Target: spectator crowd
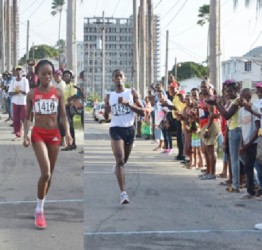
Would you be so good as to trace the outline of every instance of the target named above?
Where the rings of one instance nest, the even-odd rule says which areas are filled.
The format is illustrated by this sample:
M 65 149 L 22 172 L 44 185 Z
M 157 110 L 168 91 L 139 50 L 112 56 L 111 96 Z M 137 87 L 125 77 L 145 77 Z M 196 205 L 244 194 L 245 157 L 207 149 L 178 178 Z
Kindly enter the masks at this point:
M 240 197 L 241 199 L 262 198 L 262 169 L 260 151 L 262 150 L 260 146 L 261 135 L 262 89 L 262 81 L 256 84 L 256 92 L 249 88 L 241 88 L 241 84 L 234 80 L 227 80 L 223 83 L 222 94 L 219 96 L 208 78 L 204 78 L 201 83 L 199 88 L 193 88 L 189 94 L 183 90 L 179 90 L 179 83 L 171 74 L 167 92 L 164 90 L 161 83 L 151 84 L 144 102 L 145 112 L 145 116 L 138 116 L 136 120 L 137 137 L 144 137 L 144 139 L 152 139 L 155 146 L 151 149 L 162 154 L 174 157 L 174 160 L 181 162 L 182 166 L 188 169 L 199 169 L 200 173 L 199 178 L 204 181 L 221 178 L 220 185 L 225 186 L 225 191 L 231 193 L 240 193 L 240 189 L 247 189 Z M 221 173 L 217 173 L 217 157 L 222 158 L 223 164 L 223 168 Z M 176 138 L 176 145 L 177 149 L 174 150 L 174 138 Z

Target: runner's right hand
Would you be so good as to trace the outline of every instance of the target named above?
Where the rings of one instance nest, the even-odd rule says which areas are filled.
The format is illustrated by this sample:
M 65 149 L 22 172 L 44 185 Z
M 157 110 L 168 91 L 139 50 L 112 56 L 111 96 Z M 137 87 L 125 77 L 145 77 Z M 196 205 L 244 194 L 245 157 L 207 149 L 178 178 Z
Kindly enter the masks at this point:
M 25 147 L 29 147 L 30 145 L 30 140 L 29 136 L 25 136 L 24 138 L 23 145 Z

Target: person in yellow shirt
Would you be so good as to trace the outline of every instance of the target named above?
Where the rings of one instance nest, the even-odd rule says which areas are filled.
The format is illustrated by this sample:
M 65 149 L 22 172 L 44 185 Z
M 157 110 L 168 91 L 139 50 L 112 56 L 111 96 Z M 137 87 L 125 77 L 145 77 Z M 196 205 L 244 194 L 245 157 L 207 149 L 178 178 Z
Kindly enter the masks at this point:
M 240 193 L 240 165 L 239 156 L 240 144 L 242 133 L 241 128 L 238 117 L 238 112 L 240 108 L 239 97 L 240 83 L 232 79 L 227 79 L 223 84 L 224 89 L 227 96 L 232 101 L 227 111 L 221 103 L 219 98 L 213 100 L 209 100 L 208 103 L 216 106 L 219 112 L 228 122 L 229 149 L 231 166 L 232 170 L 233 185 L 226 188 L 226 191 L 231 192 Z
M 177 140 L 178 154 L 175 158 L 175 160 L 185 160 L 183 149 L 184 148 L 182 134 L 182 128 L 181 121 L 177 115 L 178 114 L 182 114 L 183 111 L 185 107 L 185 103 L 183 103 L 179 97 L 178 92 L 179 87 L 177 82 L 175 81 L 174 81 L 169 85 L 170 95 L 174 96 L 173 97 L 173 105 L 170 105 L 165 102 L 161 105 L 168 107 L 171 111 L 172 109 L 172 115 L 173 119 L 172 122 L 177 134 Z
M 72 83 L 73 77 L 73 72 L 70 70 L 65 70 L 63 73 L 63 80 L 65 81 L 66 85 L 63 91 L 64 92 L 64 96 L 65 102 L 66 112 L 70 128 L 70 132 L 72 139 L 73 137 L 73 143 L 70 145 L 68 145 L 64 148 L 60 150 L 64 151 L 73 150 L 77 148 L 76 144 L 75 135 L 75 131 L 73 122 L 74 110 L 70 102 L 73 96 L 75 96 L 77 92 L 77 90 L 75 87 L 73 81 Z

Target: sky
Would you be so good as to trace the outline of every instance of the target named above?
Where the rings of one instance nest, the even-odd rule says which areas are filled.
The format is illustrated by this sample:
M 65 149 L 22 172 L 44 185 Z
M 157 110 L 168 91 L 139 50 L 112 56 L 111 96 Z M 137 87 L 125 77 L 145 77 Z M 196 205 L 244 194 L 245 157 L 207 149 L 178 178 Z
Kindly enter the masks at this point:
M 210 0 L 153 0 L 153 12 L 160 16 L 160 27 L 161 33 L 160 37 L 161 59 L 160 69 L 161 75 L 164 75 L 165 65 L 166 30 L 169 30 L 169 54 L 168 67 L 171 71 L 177 57 L 177 63 L 181 62 L 192 61 L 200 64 L 206 60 L 207 52 L 207 24 L 203 26 L 197 25 L 199 8 L 204 4 L 209 4 Z M 256 12 L 256 1 L 252 0 L 253 4 L 247 9 L 244 5 L 244 1 L 239 1 L 239 5 L 235 10 L 233 6 L 233 0 L 221 0 L 221 61 L 227 60 L 231 57 L 243 55 L 253 48 L 262 45 L 262 11 L 260 14 Z M 24 55 L 26 51 L 26 32 L 27 20 L 30 20 L 30 31 L 29 46 L 43 44 L 54 46 L 58 39 L 58 30 L 59 16 L 51 16 L 51 6 L 52 0 L 19 0 L 20 8 L 20 56 Z M 133 0 L 82 0 L 78 0 L 77 5 L 77 41 L 83 41 L 83 21 L 85 17 L 102 16 L 103 10 L 106 17 L 129 17 L 133 11 Z M 61 38 L 66 39 L 66 7 L 62 14 L 62 19 Z M 137 0 L 138 6 L 140 1 Z

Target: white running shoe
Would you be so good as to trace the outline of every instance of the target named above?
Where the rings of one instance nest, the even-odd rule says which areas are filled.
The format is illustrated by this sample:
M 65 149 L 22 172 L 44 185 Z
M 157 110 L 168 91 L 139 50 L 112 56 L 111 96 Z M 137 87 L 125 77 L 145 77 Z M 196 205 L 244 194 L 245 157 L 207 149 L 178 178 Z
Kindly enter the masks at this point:
M 255 224 L 254 228 L 255 226 L 255 229 L 260 230 L 262 230 L 262 223 L 258 223 L 260 224 Z
M 121 193 L 120 196 L 120 203 L 121 205 L 128 204 L 129 204 L 129 198 L 126 192 L 125 191 Z

